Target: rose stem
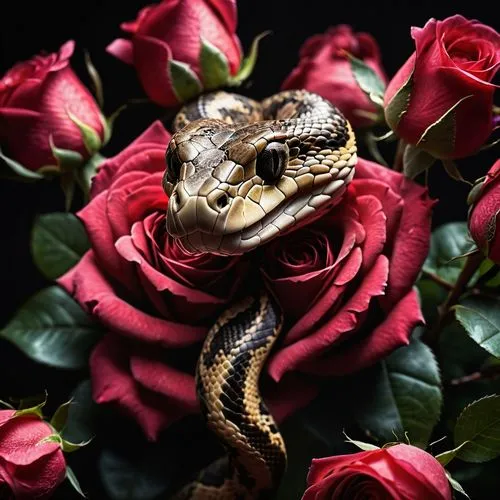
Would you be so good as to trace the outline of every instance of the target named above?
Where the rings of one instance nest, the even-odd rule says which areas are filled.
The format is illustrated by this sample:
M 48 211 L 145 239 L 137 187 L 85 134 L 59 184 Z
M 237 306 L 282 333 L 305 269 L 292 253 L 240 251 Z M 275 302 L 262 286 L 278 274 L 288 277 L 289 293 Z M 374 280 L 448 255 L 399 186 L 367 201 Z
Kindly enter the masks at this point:
M 422 270 L 422 272 L 423 276 L 438 284 L 444 288 L 448 290 L 452 290 L 453 289 L 453 285 L 436 274 L 425 270 Z
M 475 381 L 489 379 L 493 379 L 500 376 L 500 365 L 495 365 L 486 368 L 483 370 L 474 372 L 470 374 L 450 380 L 449 385 L 456 386 Z
M 440 333 L 444 326 L 448 323 L 450 316 L 449 314 L 451 307 L 457 303 L 460 297 L 465 290 L 468 283 L 483 260 L 482 252 L 476 251 L 468 255 L 464 266 L 455 284 L 449 293 L 444 303 L 439 308 L 439 315 L 437 320 L 432 328 L 428 329 L 421 339 L 430 346 L 436 348 L 437 341 Z
M 403 170 L 403 156 L 406 143 L 401 139 L 398 142 L 393 165 L 393 170 L 398 172 L 402 172 Z

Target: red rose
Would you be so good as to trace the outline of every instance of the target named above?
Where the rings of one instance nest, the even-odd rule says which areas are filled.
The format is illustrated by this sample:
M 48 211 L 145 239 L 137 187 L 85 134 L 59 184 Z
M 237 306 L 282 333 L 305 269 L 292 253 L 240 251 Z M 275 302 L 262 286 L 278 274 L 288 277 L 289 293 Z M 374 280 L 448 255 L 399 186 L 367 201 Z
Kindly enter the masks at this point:
M 500 160 L 497 160 L 479 186 L 479 191 L 475 194 L 472 206 L 469 215 L 469 230 L 474 240 L 480 249 L 495 263 L 500 264 Z
M 131 34 L 131 40 L 117 39 L 108 46 L 108 52 L 125 62 L 135 66 L 144 89 L 151 100 L 162 106 L 174 106 L 185 99 L 200 93 L 204 88 L 210 88 L 212 82 L 205 77 L 200 59 L 204 45 L 214 49 L 228 66 L 228 74 L 235 75 L 239 68 L 241 60 L 241 50 L 240 43 L 235 33 L 237 20 L 236 0 L 164 0 L 158 4 L 149 6 L 141 10 L 136 20 L 121 25 L 122 29 Z M 175 74 L 183 73 L 182 85 L 175 89 Z M 182 95 L 186 90 L 186 77 L 189 81 L 189 95 Z M 224 85 L 228 81 L 221 81 L 218 86 Z
M 50 425 L 34 414 L 27 414 L 20 416 L 15 416 L 15 410 L 1 410 L 0 415 L 0 493 L 5 494 L 1 498 L 30 499 L 42 499 L 49 498 L 60 483 L 64 480 L 66 473 L 66 464 L 60 444 L 53 441 L 43 441 L 54 433 Z
M 228 258 L 206 254 L 193 256 L 184 252 L 166 232 L 165 216 L 168 199 L 162 188 L 162 176 L 165 169 L 165 151 L 171 136 L 158 121 L 120 154 L 103 162 L 92 185 L 91 200 L 78 214 L 86 227 L 92 246 L 80 262 L 59 281 L 106 329 L 110 332 L 94 351 L 90 361 L 94 396 L 97 402 L 115 402 L 135 417 L 150 437 L 155 437 L 160 429 L 187 413 L 198 411 L 193 374 L 199 345 L 219 314 L 235 296 L 246 268 L 246 258 Z M 188 347 L 197 345 L 196 353 L 192 355 Z
M 441 500 L 451 500 L 452 496 L 451 489 L 443 467 L 434 457 L 419 448 L 404 444 L 400 444 L 381 449 L 340 456 L 314 459 L 307 478 L 308 487 L 301 500 L 349 500 L 358 498 L 406 500 L 410 499 Z
M 74 49 L 74 41 L 69 41 L 62 46 L 58 53 L 36 56 L 29 60 L 17 64 L 6 73 L 0 82 L 0 138 L 8 156 L 20 163 L 27 168 L 34 171 L 46 166 L 58 166 L 58 161 L 53 155 L 50 142 L 51 138 L 55 147 L 76 152 L 82 156 L 82 162 L 90 157 L 100 148 L 105 136 L 105 120 L 92 96 L 70 67 L 69 61 Z M 91 150 L 87 149 L 81 130 L 75 121 L 79 122 L 90 129 L 90 133 L 95 135 L 96 143 Z
M 369 33 L 354 33 L 349 25 L 341 25 L 329 29 L 326 33 L 309 38 L 301 48 L 299 64 L 283 82 L 282 89 L 291 89 L 302 88 L 318 94 L 329 100 L 334 104 L 339 107 L 353 126 L 358 127 L 371 124 L 372 120 L 359 114 L 358 111 L 375 113 L 376 109 L 373 103 L 359 87 L 352 73 L 350 64 L 345 51 L 362 60 L 379 75 L 382 80 L 387 81 L 381 62 L 380 52 L 376 42 Z
M 261 266 L 268 285 L 275 293 L 285 312 L 289 329 L 286 333 L 281 347 L 271 358 L 267 369 L 274 380 L 278 382 L 285 373 L 294 372 L 315 375 L 341 375 L 361 369 L 384 357 L 397 347 L 407 343 L 413 328 L 423 320 L 416 293 L 412 287 L 428 252 L 430 235 L 431 203 L 425 189 L 395 172 L 367 160 L 359 159 L 354 177 L 343 200 L 331 212 L 312 224 L 296 231 L 285 238 L 277 238 L 268 245 Z
M 418 145 L 424 150 L 439 158 L 459 158 L 473 154 L 487 139 L 492 130 L 492 113 L 493 97 L 496 86 L 491 83 L 500 63 L 500 35 L 492 28 L 474 20 L 468 20 L 458 14 L 441 21 L 429 20 L 423 28 L 412 27 L 411 35 L 416 45 L 416 51 L 400 69 L 389 84 L 384 97 L 386 119 L 392 129 L 409 144 Z M 423 135 L 427 129 L 455 105 L 452 115 L 454 127 L 445 127 L 440 133 Z

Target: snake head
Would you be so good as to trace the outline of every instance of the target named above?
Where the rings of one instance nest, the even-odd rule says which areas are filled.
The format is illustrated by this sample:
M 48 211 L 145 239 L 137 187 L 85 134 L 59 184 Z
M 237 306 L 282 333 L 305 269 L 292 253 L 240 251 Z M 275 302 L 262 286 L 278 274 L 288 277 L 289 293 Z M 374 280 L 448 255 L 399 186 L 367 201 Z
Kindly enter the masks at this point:
M 264 121 L 248 125 L 229 125 L 223 121 L 202 119 L 192 122 L 173 136 L 166 153 L 167 168 L 164 176 L 163 187 L 169 197 L 167 213 L 167 230 L 173 237 L 178 238 L 186 250 L 195 253 L 209 252 L 224 255 L 244 253 L 321 215 L 344 190 L 353 175 L 356 161 L 356 149 L 352 132 L 348 123 L 342 118 L 343 122 L 326 121 L 313 133 L 307 133 L 302 124 L 299 128 L 296 120 Z

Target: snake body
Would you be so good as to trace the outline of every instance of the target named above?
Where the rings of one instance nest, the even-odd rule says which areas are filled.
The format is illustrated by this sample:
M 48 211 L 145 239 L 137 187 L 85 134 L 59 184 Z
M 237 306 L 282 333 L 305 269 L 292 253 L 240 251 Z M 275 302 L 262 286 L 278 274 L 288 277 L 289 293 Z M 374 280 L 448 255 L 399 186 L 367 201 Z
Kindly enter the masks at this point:
M 355 138 L 350 125 L 339 110 L 316 94 L 298 90 L 277 93 L 260 103 L 240 95 L 218 92 L 204 95 L 183 107 L 174 120 L 175 132 L 167 149 L 163 188 L 170 197 L 167 212 L 167 231 L 189 252 L 208 252 L 225 255 L 243 253 L 312 221 L 334 206 L 353 176 L 357 159 Z M 279 484 L 286 466 L 286 451 L 283 439 L 259 392 L 259 377 L 266 360 L 281 330 L 283 321 L 281 310 L 271 294 L 263 289 L 252 293 L 226 310 L 207 334 L 197 366 L 196 375 L 197 395 L 208 426 L 224 444 L 227 454 L 202 472 L 176 495 L 175 499 L 244 499 L 271 498 Z

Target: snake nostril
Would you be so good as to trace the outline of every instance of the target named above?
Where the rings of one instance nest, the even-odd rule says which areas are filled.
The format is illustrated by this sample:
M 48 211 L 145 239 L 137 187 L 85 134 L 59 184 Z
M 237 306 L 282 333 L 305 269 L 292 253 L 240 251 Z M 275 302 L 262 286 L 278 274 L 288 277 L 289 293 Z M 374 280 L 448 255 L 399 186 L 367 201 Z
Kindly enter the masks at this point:
M 226 193 L 222 193 L 218 198 L 217 197 L 216 204 L 219 209 L 222 209 L 226 207 L 229 203 L 229 198 L 227 194 Z

